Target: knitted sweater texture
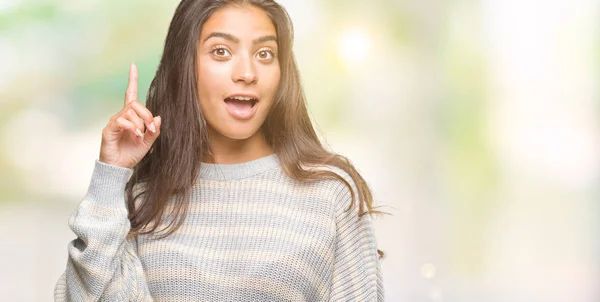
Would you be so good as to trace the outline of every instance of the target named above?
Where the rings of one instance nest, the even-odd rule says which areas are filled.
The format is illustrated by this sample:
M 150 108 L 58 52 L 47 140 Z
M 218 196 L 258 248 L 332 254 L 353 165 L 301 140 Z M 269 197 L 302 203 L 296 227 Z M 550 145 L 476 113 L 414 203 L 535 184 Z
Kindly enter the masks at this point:
M 281 169 L 277 155 L 273 154 L 252 161 L 235 164 L 201 164 L 199 178 L 192 188 L 187 216 L 182 226 L 172 235 L 158 240 L 152 235 L 127 236 L 130 228 L 124 190 L 133 170 L 110 165 L 96 161 L 88 191 L 76 210 L 69 217 L 68 225 L 77 237 L 69 243 L 66 269 L 57 282 L 54 292 L 55 301 L 383 301 L 383 288 L 372 218 L 368 215 L 358 216 L 358 203 L 348 211 L 351 201 L 350 191 L 340 180 L 321 180 L 309 183 L 299 183 L 288 177 Z M 355 188 L 350 175 L 334 167 L 324 167 L 339 174 Z

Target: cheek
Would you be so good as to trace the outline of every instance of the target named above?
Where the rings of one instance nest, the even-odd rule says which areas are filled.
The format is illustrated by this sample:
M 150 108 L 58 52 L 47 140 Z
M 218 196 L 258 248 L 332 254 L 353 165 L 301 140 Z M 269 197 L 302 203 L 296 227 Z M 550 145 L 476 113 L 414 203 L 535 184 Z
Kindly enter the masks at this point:
M 273 95 L 275 94 L 279 86 L 280 82 L 280 71 L 279 67 L 275 67 L 264 74 L 266 74 L 265 78 L 265 85 L 266 85 L 269 92 Z
M 217 92 L 226 90 L 220 88 L 226 84 L 230 74 L 229 67 L 225 64 L 214 64 L 214 62 L 202 62 L 202 60 L 197 68 L 198 79 L 197 83 L 199 95 L 200 103 L 206 102 L 207 100 L 220 99 L 221 97 Z

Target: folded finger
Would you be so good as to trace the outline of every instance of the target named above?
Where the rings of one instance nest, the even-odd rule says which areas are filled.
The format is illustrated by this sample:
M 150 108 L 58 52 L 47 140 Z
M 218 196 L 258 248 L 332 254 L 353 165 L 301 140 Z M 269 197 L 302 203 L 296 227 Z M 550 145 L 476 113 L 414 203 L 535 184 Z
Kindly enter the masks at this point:
M 141 132 L 136 127 L 132 122 L 121 116 L 118 116 L 114 121 L 109 124 L 109 128 L 114 132 L 125 131 L 131 132 L 133 134 L 139 137 L 143 136 Z
M 144 123 L 149 130 L 154 133 L 156 132 L 156 126 L 154 122 L 154 117 L 152 113 L 142 104 L 138 101 L 137 101 L 129 103 L 130 108 L 134 110 L 138 116 L 142 119 Z
M 143 133 L 145 131 L 145 127 L 144 122 L 137 114 L 133 109 L 128 109 L 122 116 L 130 122 L 134 124 L 134 126 L 138 129 Z

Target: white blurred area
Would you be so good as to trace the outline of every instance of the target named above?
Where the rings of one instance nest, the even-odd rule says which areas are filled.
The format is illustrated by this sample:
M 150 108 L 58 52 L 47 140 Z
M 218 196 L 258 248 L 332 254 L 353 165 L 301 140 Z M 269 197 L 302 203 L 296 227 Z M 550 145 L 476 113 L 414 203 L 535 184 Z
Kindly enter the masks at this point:
M 490 239 L 486 251 L 487 268 L 485 282 L 487 289 L 505 289 L 507 299 L 527 301 L 600 301 L 599 251 L 599 213 L 597 188 L 600 164 L 599 115 L 599 33 L 600 21 L 598 1 L 581 0 L 576 1 L 546 1 L 542 4 L 535 1 L 484 1 L 482 9 L 486 39 L 487 60 L 492 72 L 489 96 L 487 135 L 494 156 L 500 164 L 502 185 L 493 196 L 502 204 L 487 227 L 486 234 Z
M 598 181 L 600 173 L 600 2 L 592 0 L 518 1 L 514 0 L 456 1 L 431 1 L 349 2 L 343 7 L 337 1 L 279 1 L 288 9 L 296 30 L 295 50 L 311 112 L 320 133 L 333 150 L 349 157 L 372 187 L 377 204 L 393 215 L 377 217 L 375 226 L 379 246 L 387 255 L 382 263 L 387 301 L 565 301 L 600 302 L 600 214 Z M 28 200 L 8 195 L 0 203 L 0 268 L 0 293 L 5 301 L 52 301 L 52 289 L 66 263 L 66 244 L 73 238 L 66 221 L 86 191 L 100 144 L 100 134 L 110 115 L 87 123 L 85 128 L 75 128 L 59 113 L 76 79 L 90 81 L 102 65 L 117 66 L 125 90 L 127 64 L 152 41 L 156 55 L 165 36 L 150 35 L 119 55 L 105 46 L 118 40 L 107 26 L 90 26 L 100 37 L 88 44 L 85 35 L 68 32 L 73 48 L 50 38 L 51 27 L 39 33 L 40 24 L 5 34 L 0 33 L 0 111 L 12 110 L 0 120 L 0 159 L 0 179 L 20 184 Z M 94 15 L 101 1 L 81 2 L 74 14 L 89 14 L 106 25 L 109 5 L 118 6 L 117 0 L 108 1 L 102 15 Z M 160 13 L 164 34 L 177 0 L 140 16 L 136 23 L 146 23 Z M 16 10 L 19 0 L 0 4 L 0 14 Z M 132 1 L 127 10 L 146 5 L 143 1 Z M 140 81 L 150 82 L 154 65 Z M 398 18 L 404 18 L 399 29 L 391 29 Z M 60 26 L 54 29 L 59 35 L 68 27 Z M 69 1 L 63 1 L 63 11 L 68 12 Z M 106 107 L 114 108 L 122 101 L 116 100 Z M 59 55 L 67 48 L 72 57 Z M 385 13 L 400 10 L 402 15 Z

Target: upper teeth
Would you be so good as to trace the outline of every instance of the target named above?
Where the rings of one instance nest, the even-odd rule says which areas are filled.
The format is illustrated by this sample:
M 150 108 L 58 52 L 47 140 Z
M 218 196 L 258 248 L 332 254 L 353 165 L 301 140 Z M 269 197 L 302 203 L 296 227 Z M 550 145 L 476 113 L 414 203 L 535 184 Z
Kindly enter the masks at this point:
M 250 97 L 238 96 L 233 96 L 235 97 L 231 97 L 234 99 L 248 101 L 252 100 L 254 99 Z

